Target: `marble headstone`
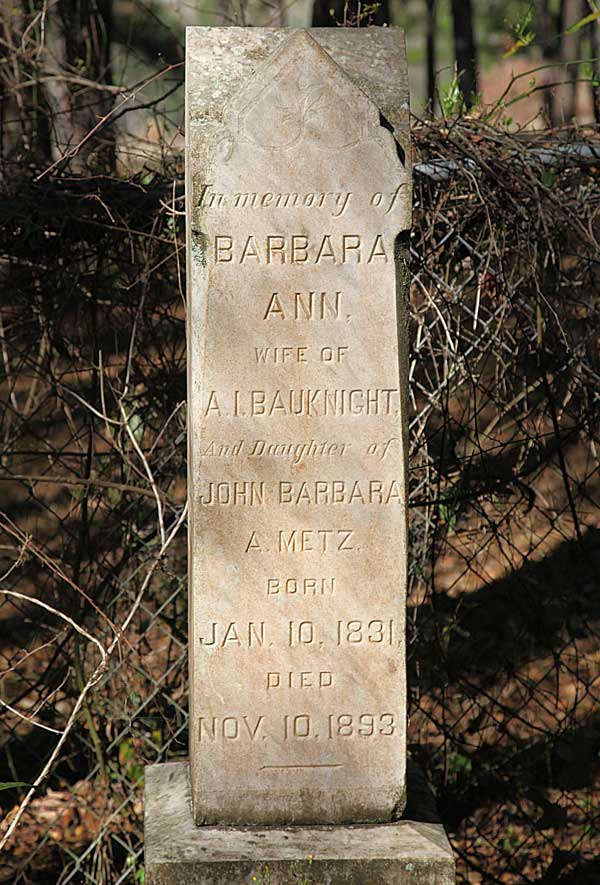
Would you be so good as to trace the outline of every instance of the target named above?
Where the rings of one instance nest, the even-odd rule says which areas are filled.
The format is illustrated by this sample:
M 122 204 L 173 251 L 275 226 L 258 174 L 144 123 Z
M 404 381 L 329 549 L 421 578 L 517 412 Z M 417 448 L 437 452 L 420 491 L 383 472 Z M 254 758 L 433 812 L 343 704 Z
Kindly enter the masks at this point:
M 192 800 L 196 824 L 267 825 L 389 821 L 404 803 L 406 710 L 404 643 L 407 528 L 404 286 L 397 237 L 410 226 L 410 173 L 407 146 L 406 72 L 399 32 L 378 32 L 376 41 L 341 31 L 247 31 L 197 28 L 188 30 L 187 95 L 187 145 L 190 572 L 190 755 Z M 211 66 L 222 66 L 226 54 L 228 75 L 211 82 Z M 362 57 L 356 60 L 353 41 L 362 40 Z

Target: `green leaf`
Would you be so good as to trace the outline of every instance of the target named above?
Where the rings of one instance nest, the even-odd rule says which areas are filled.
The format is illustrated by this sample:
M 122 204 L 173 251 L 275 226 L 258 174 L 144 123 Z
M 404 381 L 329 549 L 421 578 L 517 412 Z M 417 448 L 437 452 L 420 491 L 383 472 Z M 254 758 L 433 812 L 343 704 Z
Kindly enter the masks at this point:
M 530 45 L 535 40 L 535 33 L 529 30 L 529 26 L 533 18 L 533 10 L 531 5 L 517 21 L 512 28 L 515 40 L 508 50 L 502 56 L 503 59 L 509 58 L 521 49 Z
M 118 756 L 120 765 L 124 767 L 134 756 L 134 750 L 131 744 L 128 740 L 124 740 L 119 746 Z
M 132 783 L 139 784 L 143 782 L 144 776 L 144 766 L 139 763 L 133 763 L 126 768 L 126 774 L 128 778 Z
M 106 492 L 107 498 L 111 505 L 116 506 L 121 501 L 122 495 L 121 491 L 115 488 L 109 487 Z
M 133 413 L 129 418 L 129 426 L 133 435 L 138 443 L 141 444 L 144 434 L 144 425 L 142 417 L 139 413 Z
M 597 77 L 593 68 L 590 64 L 585 64 L 582 69 L 583 77 L 588 80 L 593 87 L 600 85 Z
M 0 791 L 5 790 L 14 789 L 24 787 L 29 787 L 32 785 L 24 782 L 16 781 L 14 782 L 0 782 Z
M 441 96 L 442 109 L 446 117 L 452 116 L 460 111 L 463 103 L 463 99 L 459 84 L 457 77 L 454 77 L 447 90 Z
M 541 183 L 546 187 L 550 188 L 554 185 L 555 179 L 555 175 L 553 171 L 549 170 L 544 170 L 541 177 Z
M 448 769 L 450 773 L 459 775 L 463 774 L 469 776 L 472 771 L 472 763 L 470 758 L 460 753 L 449 754 L 448 761 Z
M 451 499 L 446 499 L 439 502 L 439 514 L 440 518 L 447 526 L 450 531 L 452 531 L 456 525 L 457 519 L 457 514 Z

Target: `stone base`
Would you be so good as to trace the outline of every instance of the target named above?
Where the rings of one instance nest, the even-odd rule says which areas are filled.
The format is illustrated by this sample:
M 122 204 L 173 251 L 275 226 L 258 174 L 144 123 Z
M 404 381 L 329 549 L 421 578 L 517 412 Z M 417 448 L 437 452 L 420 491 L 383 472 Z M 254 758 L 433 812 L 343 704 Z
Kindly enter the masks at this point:
M 455 878 L 453 857 L 442 824 L 401 820 L 396 823 L 368 825 L 274 828 L 197 827 L 193 824 L 188 762 L 174 762 L 146 767 L 145 785 L 145 881 L 147 885 L 267 885 L 403 885 L 453 885 Z

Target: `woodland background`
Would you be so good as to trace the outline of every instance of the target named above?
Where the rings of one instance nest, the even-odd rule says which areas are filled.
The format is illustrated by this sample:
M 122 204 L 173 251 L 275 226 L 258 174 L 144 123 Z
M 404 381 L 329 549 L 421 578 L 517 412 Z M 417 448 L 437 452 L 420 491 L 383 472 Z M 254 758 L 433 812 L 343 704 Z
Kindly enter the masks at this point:
M 180 3 L 133 0 L 3 0 L 0 4 L 0 579 L 0 846 L 0 881 L 15 883 L 143 883 L 143 765 L 187 754 L 185 347 L 185 286 L 182 131 L 184 28 L 186 24 L 404 26 L 407 32 L 413 106 L 414 220 L 411 249 L 409 669 L 411 753 L 435 786 L 440 813 L 456 853 L 460 883 L 598 883 L 600 752 L 600 514 L 599 75 L 600 12 L 593 2 L 432 0 L 370 4 L 315 1 Z

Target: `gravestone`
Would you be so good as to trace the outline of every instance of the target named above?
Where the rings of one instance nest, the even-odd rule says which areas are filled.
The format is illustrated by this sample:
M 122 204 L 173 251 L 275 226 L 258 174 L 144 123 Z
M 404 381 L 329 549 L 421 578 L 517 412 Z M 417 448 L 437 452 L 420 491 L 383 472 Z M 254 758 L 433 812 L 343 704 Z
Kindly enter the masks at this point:
M 451 859 L 443 831 L 393 824 L 405 805 L 406 711 L 404 636 L 407 542 L 405 276 L 401 234 L 409 229 L 411 208 L 407 78 L 401 33 L 394 30 L 293 30 L 188 28 L 187 69 L 188 367 L 188 434 L 190 646 L 190 812 L 181 762 L 147 771 L 147 872 L 151 883 L 176 882 L 184 867 L 199 882 L 241 882 L 263 860 L 284 866 L 314 855 L 316 881 L 453 882 Z
M 391 131 L 380 123 L 379 109 L 305 30 L 291 34 L 239 90 L 216 130 L 190 112 L 190 214 L 192 223 L 190 380 L 191 748 L 192 793 L 196 822 L 242 824 L 323 823 L 387 819 L 403 801 L 405 744 L 404 630 L 406 539 L 406 491 L 398 333 L 404 327 L 403 304 L 396 299 L 395 236 L 409 225 L 409 178 Z

